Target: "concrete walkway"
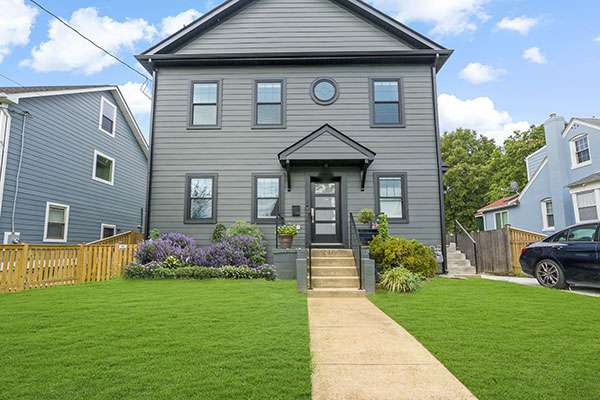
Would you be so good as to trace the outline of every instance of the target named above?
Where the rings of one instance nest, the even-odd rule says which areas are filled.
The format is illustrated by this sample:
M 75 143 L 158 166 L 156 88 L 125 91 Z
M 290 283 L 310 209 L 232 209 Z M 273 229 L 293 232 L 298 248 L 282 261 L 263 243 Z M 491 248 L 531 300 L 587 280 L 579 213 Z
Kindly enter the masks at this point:
M 410 334 L 365 298 L 308 298 L 311 349 L 313 356 L 314 370 L 312 380 L 312 400 L 335 400 L 339 399 L 356 400 L 383 400 L 408 399 L 412 400 L 431 399 L 439 400 L 476 399 L 463 384 L 459 381 L 427 350 Z
M 535 278 L 520 277 L 506 276 L 501 276 L 482 274 L 481 277 L 488 280 L 501 281 L 519 284 L 529 286 L 535 286 L 542 287 Z M 573 292 L 572 293 L 594 297 L 600 297 L 600 289 L 578 287 L 574 287 L 563 291 Z

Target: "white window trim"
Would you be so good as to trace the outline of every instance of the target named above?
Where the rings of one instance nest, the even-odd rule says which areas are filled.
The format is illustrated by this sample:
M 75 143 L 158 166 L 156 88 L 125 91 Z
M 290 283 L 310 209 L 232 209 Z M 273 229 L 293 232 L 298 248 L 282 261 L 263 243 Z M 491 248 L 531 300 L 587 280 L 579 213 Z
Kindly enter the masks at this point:
M 117 109 L 116 105 L 111 102 L 103 96 L 101 98 L 101 103 L 99 119 L 99 128 L 101 131 L 114 138 L 115 136 L 117 122 L 116 118 L 117 114 Z M 104 107 L 106 103 L 112 106 L 114 110 L 113 115 L 113 131 L 111 132 L 107 131 L 102 128 L 102 119 L 104 108 Z
M 552 202 L 552 198 L 546 198 L 542 200 L 541 200 L 540 204 L 542 216 L 543 231 L 553 231 L 555 230 L 555 226 L 550 227 L 548 223 L 547 214 L 547 202 Z
M 117 234 L 117 229 L 116 225 L 113 224 L 109 224 L 101 223 L 100 237 L 101 241 L 103 239 L 105 239 L 105 237 L 103 237 L 104 229 L 107 228 L 112 228 L 114 233 L 113 232 L 113 236 Z
M 67 242 L 69 221 L 70 206 L 58 203 L 46 202 L 46 209 L 44 226 L 44 230 L 43 241 L 53 243 L 63 243 Z M 48 224 L 49 214 L 49 210 L 51 206 L 59 208 L 63 208 L 65 211 L 65 224 L 64 235 L 63 239 L 53 239 L 47 237 Z
M 2 161 L 0 167 L 0 211 L 2 210 L 6 173 L 8 154 L 9 143 L 11 126 L 12 121 L 12 117 L 7 107 L 0 106 L 0 113 L 5 117 L 0 119 L 0 135 L 3 139 L 4 144 L 0 151 L 0 157 Z
M 116 165 L 115 159 L 105 154 L 98 151 L 99 150 L 94 150 L 93 167 L 92 179 L 96 180 L 96 181 L 111 185 L 111 186 L 114 185 L 114 177 L 115 173 Z M 96 172 L 97 158 L 99 156 L 101 156 L 110 160 L 111 160 L 112 164 L 111 175 L 111 180 L 107 181 L 96 176 Z
M 571 189 L 570 192 L 572 197 L 572 201 L 576 223 L 579 224 L 579 223 L 594 222 L 599 219 L 593 220 L 581 220 L 579 214 L 579 208 L 577 202 L 577 194 L 582 192 L 586 192 L 593 191 L 595 195 L 596 207 L 597 211 L 597 215 L 600 219 L 600 184 L 596 184 L 592 186 L 585 186 L 575 189 Z
M 504 227 L 498 227 L 497 224 L 496 216 L 497 214 L 506 213 L 507 216 L 506 221 L 507 219 L 506 225 L 509 225 L 510 223 L 510 219 L 508 210 L 502 210 L 500 211 L 494 212 L 494 225 L 495 229 L 501 229 Z
M 571 160 L 571 169 L 575 169 L 583 167 L 591 164 L 592 162 L 590 145 L 589 140 L 589 136 L 585 133 L 572 137 L 569 143 L 570 148 Z M 590 155 L 590 159 L 584 162 L 580 163 L 577 162 L 577 158 L 576 151 L 575 142 L 585 136 L 588 144 L 588 151 Z

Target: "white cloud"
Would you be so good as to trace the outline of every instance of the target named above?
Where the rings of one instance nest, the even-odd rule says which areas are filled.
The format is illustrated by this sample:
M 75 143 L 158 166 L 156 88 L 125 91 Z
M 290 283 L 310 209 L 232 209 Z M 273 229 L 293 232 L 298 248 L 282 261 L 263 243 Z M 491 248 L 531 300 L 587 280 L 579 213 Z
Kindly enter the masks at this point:
M 600 42 L 600 35 L 598 36 L 593 40 L 596 42 Z
M 540 64 L 545 64 L 547 61 L 544 55 L 543 55 L 538 47 L 533 47 L 526 49 L 523 53 L 523 58 L 533 63 Z
M 507 71 L 503 69 L 499 68 L 495 68 L 491 66 L 479 63 L 469 63 L 460 73 L 460 77 L 465 80 L 471 83 L 475 84 L 479 84 L 492 81 L 507 73 Z
M 117 62 L 56 20 L 51 20 L 48 34 L 48 40 L 33 48 L 31 54 L 31 58 L 23 61 L 22 65 L 31 66 L 34 70 L 42 72 L 57 71 L 79 71 L 89 75 L 100 71 Z M 114 55 L 123 50 L 132 50 L 136 43 L 143 40 L 150 40 L 157 34 L 156 29 L 143 19 L 129 19 L 119 22 L 105 16 L 99 16 L 96 8 L 81 8 L 74 12 L 68 22 Z
M 442 131 L 450 131 L 460 128 L 471 129 L 491 138 L 495 139 L 497 143 L 502 144 L 505 139 L 516 130 L 524 130 L 529 129 L 530 124 L 526 121 L 514 121 L 508 112 L 497 110 L 495 105 L 489 97 L 479 97 L 472 99 L 463 100 L 448 94 L 442 94 L 438 97 L 440 124 Z
M 540 21 L 536 18 L 521 16 L 519 17 L 511 18 L 505 17 L 497 23 L 497 29 L 509 30 L 517 32 L 523 35 L 527 35 L 530 29 L 534 27 Z
M 150 99 L 141 91 L 143 83 L 139 82 L 128 82 L 122 85 L 119 85 L 119 88 L 132 112 L 136 114 L 146 114 L 150 112 L 151 104 Z
M 174 16 L 169 16 L 162 19 L 161 24 L 161 36 L 165 37 L 170 35 L 176 32 L 189 24 L 202 15 L 202 13 L 194 9 L 189 9 Z
M 489 17 L 485 12 L 483 6 L 490 0 L 375 0 L 370 0 L 375 6 L 393 15 L 398 19 L 405 22 L 418 21 L 433 23 L 435 27 L 431 30 L 433 34 L 458 34 L 468 31 L 473 31 L 477 29 L 477 24 L 482 21 L 486 21 Z
M 23 0 L 0 0 L 0 10 L 3 10 L 0 14 L 0 64 L 10 52 L 13 46 L 23 46 L 28 44 L 32 27 L 38 12 L 34 7 L 26 5 Z

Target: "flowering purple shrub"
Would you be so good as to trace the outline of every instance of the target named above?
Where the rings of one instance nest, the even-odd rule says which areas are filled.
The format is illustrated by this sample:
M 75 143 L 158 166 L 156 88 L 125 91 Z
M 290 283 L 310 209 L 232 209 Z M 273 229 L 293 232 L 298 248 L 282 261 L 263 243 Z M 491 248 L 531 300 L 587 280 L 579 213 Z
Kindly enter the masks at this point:
M 236 235 L 238 236 L 228 237 L 223 242 L 228 244 L 233 248 L 240 249 L 245 259 L 244 264 L 228 264 L 231 265 L 246 265 L 252 268 L 262 265 L 266 262 L 266 248 L 263 241 L 252 236 L 248 235 Z
M 158 239 L 151 240 L 147 240 L 141 243 L 135 255 L 139 263 L 144 264 L 151 262 L 163 262 L 167 257 L 172 256 L 176 258 L 181 264 L 190 264 L 195 257 L 196 249 L 196 244 L 193 239 L 180 233 L 165 233 L 160 235 Z
M 197 255 L 195 265 L 202 265 L 210 267 L 221 267 L 227 265 L 239 266 L 242 265 L 247 265 L 247 261 L 242 250 L 231 243 L 227 242 L 220 242 L 211 245 L 205 249 L 201 249 L 200 253 L 203 253 L 203 258 Z

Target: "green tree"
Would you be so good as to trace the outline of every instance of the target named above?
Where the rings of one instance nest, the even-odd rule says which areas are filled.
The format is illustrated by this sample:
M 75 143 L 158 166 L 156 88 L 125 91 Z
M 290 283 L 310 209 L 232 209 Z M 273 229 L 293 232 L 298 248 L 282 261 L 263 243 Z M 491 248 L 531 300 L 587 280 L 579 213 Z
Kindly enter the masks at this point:
M 475 212 L 489 201 L 489 193 L 494 173 L 493 166 L 493 160 L 500 157 L 500 150 L 493 140 L 478 134 L 474 130 L 464 129 L 458 129 L 452 132 L 447 132 L 442 136 L 441 145 L 441 152 L 442 158 L 449 168 L 444 177 L 445 195 L 445 210 L 446 226 L 449 231 L 454 230 L 454 221 L 457 220 L 469 230 L 475 229 L 474 216 Z

